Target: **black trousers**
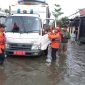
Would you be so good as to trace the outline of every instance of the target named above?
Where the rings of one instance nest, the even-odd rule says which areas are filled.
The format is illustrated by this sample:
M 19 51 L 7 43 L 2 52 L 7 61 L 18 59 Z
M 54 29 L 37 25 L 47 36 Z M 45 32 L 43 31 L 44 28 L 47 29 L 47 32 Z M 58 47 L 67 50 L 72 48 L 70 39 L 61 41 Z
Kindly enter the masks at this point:
M 51 52 L 52 60 L 56 60 L 56 52 L 59 50 L 56 48 L 52 48 Z
M 2 50 L 2 53 L 0 55 L 0 63 L 1 65 L 4 61 L 5 57 L 4 50 Z

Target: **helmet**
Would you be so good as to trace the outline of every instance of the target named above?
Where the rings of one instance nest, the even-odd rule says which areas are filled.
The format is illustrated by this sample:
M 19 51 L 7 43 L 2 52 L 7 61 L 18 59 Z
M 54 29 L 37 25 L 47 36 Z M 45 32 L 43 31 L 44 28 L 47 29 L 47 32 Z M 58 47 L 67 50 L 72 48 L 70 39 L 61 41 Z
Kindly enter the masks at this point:
M 55 30 L 58 30 L 56 31 L 60 32 L 60 27 L 56 27 Z

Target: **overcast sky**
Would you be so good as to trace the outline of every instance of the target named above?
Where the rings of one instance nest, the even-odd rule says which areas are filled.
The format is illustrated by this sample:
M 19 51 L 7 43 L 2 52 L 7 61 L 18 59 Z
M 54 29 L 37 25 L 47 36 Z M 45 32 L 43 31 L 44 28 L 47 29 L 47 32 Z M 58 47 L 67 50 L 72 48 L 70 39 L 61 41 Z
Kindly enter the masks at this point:
M 48 0 L 49 6 L 50 4 L 50 9 L 53 10 L 54 6 L 54 4 L 59 4 L 61 6 L 62 10 L 62 12 L 64 12 L 63 16 L 68 16 L 76 12 L 78 9 L 85 8 L 85 0 Z M 9 7 L 9 5 L 14 4 L 19 0 L 0 0 L 0 8 L 1 8 L 5 9 Z

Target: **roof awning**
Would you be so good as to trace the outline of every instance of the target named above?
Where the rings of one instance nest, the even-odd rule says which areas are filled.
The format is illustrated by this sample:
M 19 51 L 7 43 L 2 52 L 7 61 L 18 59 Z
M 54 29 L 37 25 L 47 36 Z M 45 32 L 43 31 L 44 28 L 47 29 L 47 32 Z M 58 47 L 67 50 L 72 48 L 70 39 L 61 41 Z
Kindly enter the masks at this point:
M 79 10 L 80 16 L 85 16 L 85 9 L 81 9 Z

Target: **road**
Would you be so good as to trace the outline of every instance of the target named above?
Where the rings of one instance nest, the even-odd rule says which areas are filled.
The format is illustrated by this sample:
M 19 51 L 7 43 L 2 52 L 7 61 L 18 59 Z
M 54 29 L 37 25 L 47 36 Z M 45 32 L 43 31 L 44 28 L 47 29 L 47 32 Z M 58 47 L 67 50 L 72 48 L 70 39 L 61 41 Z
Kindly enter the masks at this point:
M 3 65 L 4 66 L 0 66 L 0 85 L 85 85 L 85 45 L 81 45 L 81 46 L 75 44 L 75 46 L 73 43 L 73 45 L 69 43 L 68 46 L 67 55 L 60 55 L 59 60 L 57 57 L 57 61 L 50 64 L 46 63 L 46 58 L 45 56 L 35 57 L 19 57 L 17 56 L 18 57 L 13 56 L 7 57 Z

